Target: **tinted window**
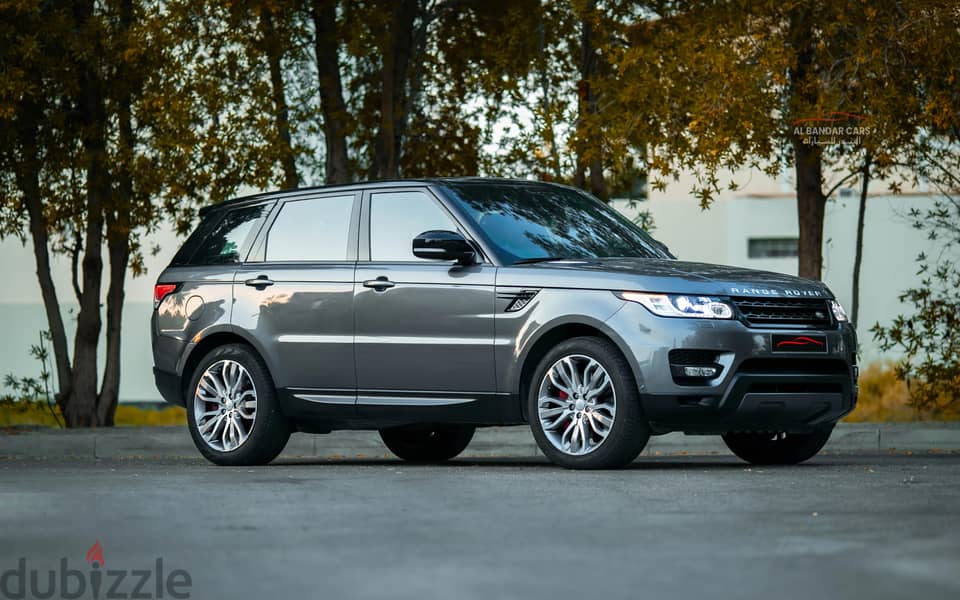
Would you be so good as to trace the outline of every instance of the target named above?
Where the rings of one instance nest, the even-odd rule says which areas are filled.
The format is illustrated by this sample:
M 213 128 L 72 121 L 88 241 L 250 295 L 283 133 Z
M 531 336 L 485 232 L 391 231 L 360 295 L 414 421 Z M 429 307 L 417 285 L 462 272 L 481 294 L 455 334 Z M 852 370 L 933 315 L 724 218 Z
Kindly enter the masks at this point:
M 282 207 L 268 234 L 266 245 L 265 260 L 270 261 L 342 261 L 347 259 L 348 243 L 351 216 L 355 197 L 351 195 L 326 197 L 286 202 Z
M 419 234 L 429 230 L 457 230 L 456 224 L 446 212 L 433 198 L 422 192 L 395 192 L 372 194 L 371 201 L 370 246 L 372 261 L 407 261 L 420 260 L 412 254 L 412 241 Z
M 446 186 L 456 200 L 498 248 L 513 261 L 551 257 L 562 258 L 641 257 L 670 258 L 669 252 L 639 227 L 605 204 L 578 190 L 544 184 L 454 183 Z
M 209 230 L 188 263 L 192 265 L 204 265 L 238 263 L 242 258 L 240 253 L 246 249 L 244 245 L 253 228 L 266 213 L 269 209 L 269 205 L 260 205 L 230 210 Z

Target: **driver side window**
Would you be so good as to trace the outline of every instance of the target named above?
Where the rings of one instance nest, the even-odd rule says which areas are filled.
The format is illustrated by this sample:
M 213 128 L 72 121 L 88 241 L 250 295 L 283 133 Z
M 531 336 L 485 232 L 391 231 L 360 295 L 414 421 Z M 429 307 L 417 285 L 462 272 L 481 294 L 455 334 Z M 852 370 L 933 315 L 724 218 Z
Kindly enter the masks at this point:
M 375 262 L 391 262 L 420 261 L 427 260 L 415 257 L 412 252 L 412 241 L 418 235 L 429 230 L 444 230 L 457 231 L 457 225 L 436 200 L 423 191 L 392 192 L 376 193 L 371 195 L 370 236 L 370 259 Z

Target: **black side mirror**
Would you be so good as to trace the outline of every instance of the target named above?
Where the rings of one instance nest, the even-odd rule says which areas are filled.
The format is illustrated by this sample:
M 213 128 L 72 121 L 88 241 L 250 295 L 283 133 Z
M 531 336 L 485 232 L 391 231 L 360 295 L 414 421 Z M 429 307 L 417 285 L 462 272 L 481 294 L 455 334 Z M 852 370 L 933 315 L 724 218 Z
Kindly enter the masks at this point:
M 461 264 L 472 264 L 476 258 L 476 252 L 472 245 L 459 233 L 451 231 L 439 230 L 432 230 L 421 233 L 412 241 L 412 252 L 418 258 L 438 260 L 454 260 Z

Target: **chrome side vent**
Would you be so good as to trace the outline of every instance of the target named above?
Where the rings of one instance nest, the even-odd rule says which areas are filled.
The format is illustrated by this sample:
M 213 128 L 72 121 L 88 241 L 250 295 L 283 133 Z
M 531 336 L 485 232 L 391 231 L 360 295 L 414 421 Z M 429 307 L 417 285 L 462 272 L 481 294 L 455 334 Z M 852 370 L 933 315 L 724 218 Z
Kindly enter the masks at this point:
M 499 291 L 496 298 L 509 300 L 504 312 L 516 312 L 521 310 L 530 303 L 540 290 L 526 289 L 512 291 Z

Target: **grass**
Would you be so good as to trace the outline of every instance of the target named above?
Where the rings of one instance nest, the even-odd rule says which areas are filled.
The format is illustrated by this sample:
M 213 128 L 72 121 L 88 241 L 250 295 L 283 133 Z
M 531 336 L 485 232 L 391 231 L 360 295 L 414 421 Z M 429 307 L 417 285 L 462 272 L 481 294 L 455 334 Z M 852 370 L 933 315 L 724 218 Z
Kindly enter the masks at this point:
M 960 407 L 935 414 L 918 410 L 910 404 L 910 394 L 906 383 L 897 379 L 892 365 L 888 363 L 874 363 L 862 370 L 859 381 L 860 393 L 857 408 L 843 420 L 849 422 L 916 422 L 937 420 L 942 421 L 960 421 Z M 145 408 L 120 404 L 117 410 L 115 421 L 117 426 L 182 426 L 186 424 L 186 413 L 183 408 L 169 405 L 160 405 L 156 408 Z M 41 402 L 14 402 L 6 400 L 0 402 L 0 428 L 22 426 L 58 426 L 46 405 Z
M 116 426 L 182 426 L 186 424 L 186 411 L 180 407 L 168 405 L 159 405 L 156 409 L 124 405 L 120 404 L 117 409 L 115 420 Z M 22 426 L 40 426 L 55 427 L 59 426 L 47 406 L 41 402 L 13 402 L 5 401 L 0 403 L 0 428 Z M 55 408 L 59 417 L 59 409 Z
M 859 379 L 859 395 L 857 408 L 843 420 L 847 422 L 905 422 L 938 421 L 960 421 L 960 406 L 935 413 L 931 411 L 921 411 L 910 404 L 910 393 L 906 383 L 896 378 L 893 365 L 889 363 L 873 363 L 861 371 Z

